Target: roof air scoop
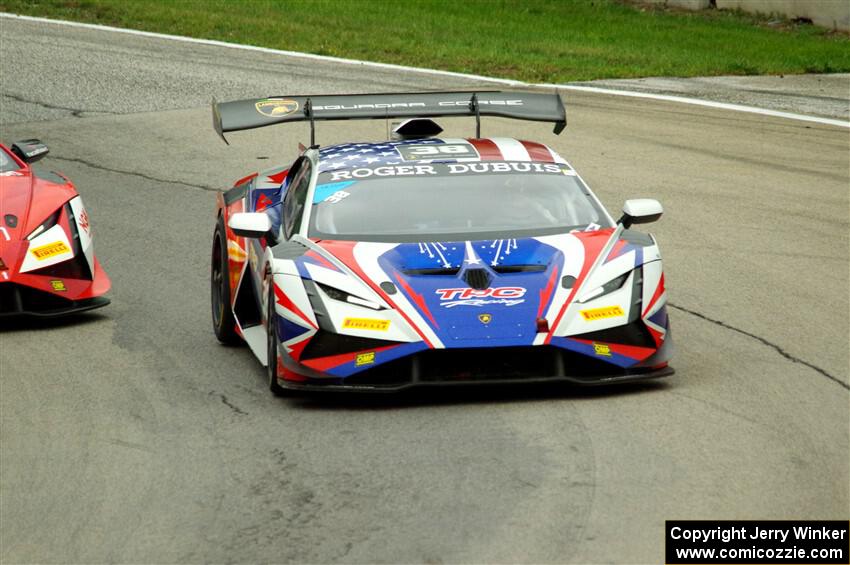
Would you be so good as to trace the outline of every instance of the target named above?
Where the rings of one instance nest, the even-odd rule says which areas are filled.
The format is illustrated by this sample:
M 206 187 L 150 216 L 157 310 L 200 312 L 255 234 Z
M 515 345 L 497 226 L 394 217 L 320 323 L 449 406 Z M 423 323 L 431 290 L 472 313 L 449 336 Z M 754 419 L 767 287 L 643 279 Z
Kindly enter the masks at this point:
M 441 126 L 432 120 L 427 118 L 412 118 L 404 121 L 394 126 L 392 130 L 392 139 L 399 140 L 410 140 L 421 139 L 435 136 L 441 133 L 443 130 Z

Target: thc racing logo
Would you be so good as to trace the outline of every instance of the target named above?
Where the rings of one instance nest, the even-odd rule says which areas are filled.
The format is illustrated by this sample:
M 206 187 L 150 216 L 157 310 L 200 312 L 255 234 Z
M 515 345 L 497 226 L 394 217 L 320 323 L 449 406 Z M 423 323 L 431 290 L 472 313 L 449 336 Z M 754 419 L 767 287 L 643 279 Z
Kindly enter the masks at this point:
M 439 289 L 435 291 L 439 296 L 441 306 L 448 308 L 460 306 L 468 306 L 479 307 L 487 305 L 500 304 L 506 306 L 513 306 L 524 302 L 527 289 L 522 287 L 507 287 L 489 288 L 480 290 L 466 287 L 468 288 L 455 288 Z

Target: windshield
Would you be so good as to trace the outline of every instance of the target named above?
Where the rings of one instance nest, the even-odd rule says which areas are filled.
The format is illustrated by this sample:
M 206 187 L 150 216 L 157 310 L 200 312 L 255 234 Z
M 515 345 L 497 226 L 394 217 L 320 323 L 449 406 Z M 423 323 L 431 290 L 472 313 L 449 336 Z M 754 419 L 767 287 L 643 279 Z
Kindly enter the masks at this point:
M 0 147 L 0 173 L 19 170 L 20 168 L 16 162 Z
M 552 234 L 578 229 L 609 227 L 608 220 L 573 171 L 564 165 L 533 163 L 476 162 L 472 163 L 433 163 L 425 165 L 405 165 L 330 171 L 320 173 L 314 195 L 308 236 L 323 239 L 406 242 L 436 240 L 481 239 L 504 236 L 521 237 Z

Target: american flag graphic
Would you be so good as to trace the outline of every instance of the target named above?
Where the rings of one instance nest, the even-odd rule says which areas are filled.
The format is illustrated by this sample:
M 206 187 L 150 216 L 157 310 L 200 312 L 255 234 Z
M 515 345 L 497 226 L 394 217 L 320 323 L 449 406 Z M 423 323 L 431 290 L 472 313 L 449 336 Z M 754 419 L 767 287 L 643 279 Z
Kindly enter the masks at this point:
M 427 139 L 393 141 L 377 143 L 352 143 L 336 145 L 320 149 L 319 154 L 319 172 L 365 167 L 369 168 L 386 165 L 438 162 L 448 163 L 485 160 L 529 161 L 567 164 L 565 160 L 542 144 L 505 138 L 479 139 L 445 139 L 427 138 Z M 473 151 L 464 157 L 456 158 L 447 153 L 436 156 L 432 159 L 418 159 L 414 161 L 405 160 L 398 148 L 405 145 L 409 146 L 444 145 L 468 145 Z M 474 153 L 477 157 L 468 157 Z

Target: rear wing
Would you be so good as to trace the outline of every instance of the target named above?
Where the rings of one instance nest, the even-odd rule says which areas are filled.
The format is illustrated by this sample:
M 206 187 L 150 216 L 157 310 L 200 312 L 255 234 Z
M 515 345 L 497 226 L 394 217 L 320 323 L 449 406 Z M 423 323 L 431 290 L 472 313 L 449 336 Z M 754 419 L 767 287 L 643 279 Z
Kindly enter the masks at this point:
M 559 134 L 566 126 L 566 115 L 563 103 L 558 94 L 533 93 L 523 92 L 472 91 L 466 92 L 443 92 L 380 94 L 294 96 L 280 96 L 258 99 L 250 99 L 219 103 L 212 101 L 213 127 L 227 144 L 224 133 L 268 126 L 281 123 L 309 121 L 311 126 L 311 144 L 315 143 L 314 122 L 324 120 L 406 118 L 428 118 L 442 116 L 476 116 L 476 136 L 480 138 L 480 116 L 494 116 L 554 123 L 554 133 Z

